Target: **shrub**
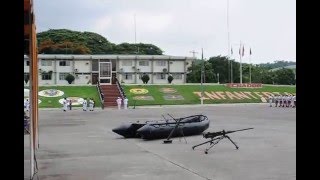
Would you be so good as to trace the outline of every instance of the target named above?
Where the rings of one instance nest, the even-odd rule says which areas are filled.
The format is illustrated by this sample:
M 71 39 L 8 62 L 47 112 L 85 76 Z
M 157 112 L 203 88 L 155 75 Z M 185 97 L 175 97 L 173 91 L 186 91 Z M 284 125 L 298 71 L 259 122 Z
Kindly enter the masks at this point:
M 148 74 L 144 74 L 141 78 L 144 84 L 147 84 L 150 79 L 149 75 Z
M 75 78 L 72 74 L 68 74 L 65 78 L 65 79 L 70 85 L 75 79 Z
M 171 84 L 171 83 L 173 80 L 174 79 L 172 75 L 169 75 L 167 79 L 168 79 L 169 84 Z

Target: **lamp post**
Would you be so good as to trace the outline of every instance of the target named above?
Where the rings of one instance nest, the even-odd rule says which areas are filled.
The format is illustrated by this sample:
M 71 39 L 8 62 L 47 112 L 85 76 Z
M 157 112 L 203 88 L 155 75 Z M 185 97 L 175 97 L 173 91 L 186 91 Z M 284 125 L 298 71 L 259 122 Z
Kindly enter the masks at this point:
M 218 82 L 216 83 L 220 84 L 219 79 L 219 73 L 217 73 L 217 80 Z

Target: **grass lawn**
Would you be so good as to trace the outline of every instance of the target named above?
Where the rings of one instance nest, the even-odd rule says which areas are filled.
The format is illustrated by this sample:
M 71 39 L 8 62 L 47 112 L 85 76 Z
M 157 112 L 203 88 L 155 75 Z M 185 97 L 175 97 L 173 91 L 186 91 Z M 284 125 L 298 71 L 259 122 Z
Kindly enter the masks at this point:
M 135 106 L 150 105 L 168 105 L 191 104 L 200 104 L 200 95 L 203 87 L 205 101 L 204 99 L 204 104 L 229 103 L 258 103 L 263 101 L 261 97 L 268 98 L 268 92 L 275 95 L 278 93 L 282 94 L 282 95 L 286 93 L 291 94 L 296 94 L 296 86 L 279 86 L 265 85 L 261 88 L 230 88 L 224 85 L 203 85 L 202 89 L 200 85 L 123 85 L 125 93 L 128 98 L 130 106 L 137 105 Z M 183 96 L 184 100 L 179 100 L 175 99 L 171 100 L 166 100 L 163 96 L 169 94 L 161 92 L 161 88 L 173 88 L 176 92 L 170 95 L 179 95 Z M 148 93 L 144 94 L 137 94 L 133 92 L 130 92 L 130 89 L 135 89 L 135 88 L 148 90 Z M 137 96 L 152 96 L 155 100 L 138 100 L 133 98 Z M 218 93 L 221 95 L 216 98 L 212 98 L 218 96 L 210 96 L 211 93 Z M 237 95 L 242 93 L 242 97 L 246 96 L 248 98 L 241 98 Z M 236 92 L 239 94 L 234 94 Z
M 95 106 L 97 107 L 101 107 L 101 105 L 98 93 L 96 86 L 43 86 L 39 87 L 39 91 L 41 91 L 47 89 L 56 89 L 64 92 L 65 93 L 61 96 L 57 97 L 48 97 L 38 96 L 41 101 L 40 105 L 39 103 L 39 108 L 61 108 L 62 106 L 63 105 L 59 103 L 59 100 L 65 97 L 77 97 L 86 99 L 89 98 L 93 98 L 96 103 Z M 74 105 L 74 107 L 80 107 L 83 105 Z
M 199 104 L 201 103 L 200 99 L 202 88 L 204 93 L 204 104 L 231 103 L 258 103 L 262 102 L 263 98 L 270 96 L 266 93 L 273 93 L 275 96 L 277 93 L 284 94 L 288 93 L 291 94 L 296 94 L 296 86 L 279 86 L 265 85 L 261 88 L 230 88 L 223 85 L 202 85 L 122 85 L 125 93 L 129 100 L 129 106 L 158 105 L 169 105 L 192 104 Z M 96 103 L 96 107 L 101 107 L 99 96 L 96 86 L 39 86 L 39 91 L 47 89 L 56 89 L 64 92 L 64 95 L 57 97 L 48 97 L 38 96 L 41 101 L 39 105 L 40 108 L 61 108 L 62 106 L 59 102 L 59 100 L 65 97 L 77 97 L 86 99 L 89 98 L 93 98 Z M 149 91 L 145 94 L 139 94 L 129 91 L 132 89 L 144 89 Z M 140 96 L 151 96 L 154 100 L 136 100 Z M 183 97 L 183 100 L 175 99 L 165 99 L 165 96 Z M 175 92 L 163 92 L 163 88 L 172 89 Z M 75 105 L 75 107 L 81 107 L 81 105 Z

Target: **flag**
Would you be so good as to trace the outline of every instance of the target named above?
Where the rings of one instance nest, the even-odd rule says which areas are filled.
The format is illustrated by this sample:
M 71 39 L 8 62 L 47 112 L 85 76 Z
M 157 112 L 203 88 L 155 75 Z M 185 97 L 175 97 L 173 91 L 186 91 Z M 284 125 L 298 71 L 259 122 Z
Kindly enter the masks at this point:
M 244 45 L 242 48 L 242 58 L 244 55 Z
M 202 61 L 203 59 L 203 47 L 202 49 Z
M 231 55 L 233 55 L 233 51 L 231 46 Z
M 250 56 L 252 54 L 251 49 L 250 47 Z

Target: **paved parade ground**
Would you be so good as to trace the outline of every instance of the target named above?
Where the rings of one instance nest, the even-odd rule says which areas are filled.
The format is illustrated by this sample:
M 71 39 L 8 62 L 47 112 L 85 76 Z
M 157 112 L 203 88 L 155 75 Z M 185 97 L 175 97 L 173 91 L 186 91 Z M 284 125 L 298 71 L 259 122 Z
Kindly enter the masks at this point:
M 38 167 L 37 177 L 41 180 L 204 180 L 208 179 L 213 180 L 291 180 L 296 179 L 296 108 L 284 108 L 268 107 L 268 104 L 228 104 L 224 105 L 145 107 L 124 110 L 110 109 L 97 109 L 93 112 L 83 112 L 80 108 L 65 112 L 60 109 L 39 109 L 39 148 L 36 152 L 36 160 Z M 191 147 L 207 140 L 200 135 L 186 137 L 187 144 L 183 138 L 173 138 L 172 144 L 163 144 L 163 140 L 125 139 L 111 131 L 112 129 L 126 122 L 131 122 L 153 120 L 163 120 L 162 114 L 168 118 L 168 113 L 174 117 L 182 117 L 197 114 L 202 114 L 207 116 L 211 122 L 207 132 L 226 130 L 227 131 L 253 127 L 255 129 L 229 134 L 232 140 L 236 142 L 240 149 L 236 150 L 233 144 L 227 139 L 222 140 L 205 154 L 204 150 L 208 145 L 199 146 L 194 151 Z M 30 175 L 30 158 L 29 135 L 25 135 L 25 173 L 26 180 Z

